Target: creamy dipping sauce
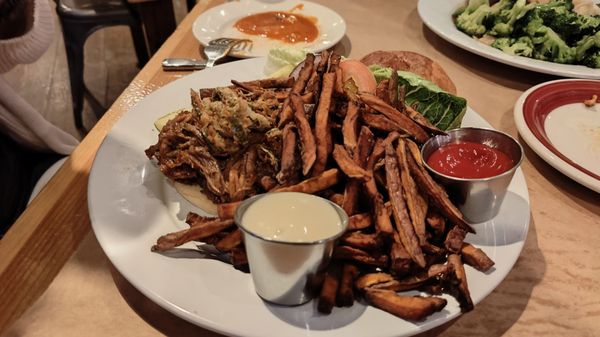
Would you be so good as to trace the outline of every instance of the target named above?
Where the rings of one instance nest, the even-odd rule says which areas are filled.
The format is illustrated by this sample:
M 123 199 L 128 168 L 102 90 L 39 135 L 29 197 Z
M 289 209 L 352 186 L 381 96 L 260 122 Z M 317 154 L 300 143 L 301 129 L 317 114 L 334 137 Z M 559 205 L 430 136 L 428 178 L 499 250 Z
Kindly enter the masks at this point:
M 336 235 L 342 231 L 342 222 L 336 209 L 326 200 L 310 194 L 291 192 L 268 193 L 251 204 L 244 213 L 241 220 L 241 226 L 251 233 L 266 239 L 289 242 L 312 242 L 328 238 Z
M 289 12 L 279 11 L 272 11 L 249 15 L 239 20 L 233 25 L 236 29 L 243 33 L 260 36 L 281 41 L 292 44 L 303 42 L 313 42 L 319 35 L 319 31 L 315 23 L 316 19 Z

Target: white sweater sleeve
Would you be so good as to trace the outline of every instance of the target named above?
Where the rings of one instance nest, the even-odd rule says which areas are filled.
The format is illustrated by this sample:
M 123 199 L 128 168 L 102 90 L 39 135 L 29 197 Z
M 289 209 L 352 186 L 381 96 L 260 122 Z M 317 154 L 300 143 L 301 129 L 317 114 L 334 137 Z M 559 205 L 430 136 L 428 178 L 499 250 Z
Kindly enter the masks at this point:
M 55 126 L 45 119 L 39 112 L 20 96 L 14 90 L 2 77 L 1 74 L 9 70 L 18 64 L 31 63 L 37 60 L 47 49 L 52 41 L 54 33 L 54 18 L 50 8 L 48 0 L 27 0 L 34 1 L 33 13 L 34 17 L 32 28 L 22 36 L 5 40 L 0 40 L 0 129 L 16 141 L 35 150 L 50 150 L 62 154 L 70 154 L 78 143 L 74 137 Z
M 8 71 L 18 64 L 31 63 L 37 60 L 48 48 L 52 41 L 54 33 L 54 18 L 48 0 L 34 0 L 33 14 L 34 18 L 32 28 L 22 36 L 0 41 L 0 74 Z

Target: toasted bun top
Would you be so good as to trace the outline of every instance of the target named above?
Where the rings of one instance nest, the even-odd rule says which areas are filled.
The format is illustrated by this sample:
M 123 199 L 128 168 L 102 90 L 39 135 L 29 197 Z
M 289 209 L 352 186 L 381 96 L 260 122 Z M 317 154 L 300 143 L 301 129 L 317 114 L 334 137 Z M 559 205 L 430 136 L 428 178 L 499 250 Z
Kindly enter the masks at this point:
M 440 65 L 429 58 L 418 53 L 407 51 L 375 51 L 363 57 L 360 61 L 368 65 L 378 64 L 382 66 L 394 68 L 398 70 L 407 71 L 414 73 L 424 78 L 429 80 L 439 86 L 443 90 L 452 94 L 456 94 L 456 86 L 449 77 Z

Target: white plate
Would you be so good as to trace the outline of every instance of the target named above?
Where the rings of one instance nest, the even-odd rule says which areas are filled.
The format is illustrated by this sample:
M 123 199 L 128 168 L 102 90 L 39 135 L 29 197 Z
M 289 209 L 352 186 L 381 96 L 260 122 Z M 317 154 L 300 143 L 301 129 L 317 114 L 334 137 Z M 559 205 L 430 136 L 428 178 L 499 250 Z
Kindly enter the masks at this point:
M 600 81 L 567 79 L 547 82 L 533 87 L 522 94 L 517 101 L 514 108 L 514 119 L 519 132 L 527 144 L 543 159 L 552 166 L 572 179 L 593 190 L 600 193 L 600 103 L 592 107 L 587 107 L 583 104 L 584 100 L 591 98 L 593 94 L 600 95 Z
M 566 77 L 596 79 L 600 78 L 600 70 L 578 65 L 568 65 L 555 63 L 519 56 L 510 55 L 490 46 L 484 44 L 458 30 L 455 26 L 452 20 L 452 14 L 462 5 L 466 3 L 466 0 L 419 0 L 418 5 L 418 11 L 421 18 L 425 25 L 435 33 L 447 41 L 459 47 L 476 54 L 499 62 L 520 68 L 538 72 Z
M 330 48 L 342 39 L 346 31 L 346 24 L 343 18 L 336 12 L 324 6 L 306 1 L 289 0 L 277 2 L 262 2 L 254 0 L 243 0 L 224 3 L 202 13 L 195 21 L 192 28 L 193 33 L 200 43 L 207 45 L 209 41 L 219 37 L 244 38 L 254 41 L 250 50 L 234 50 L 231 55 L 238 57 L 255 57 L 266 56 L 271 48 L 283 46 L 292 46 L 296 48 L 303 48 L 310 52 L 318 52 Z M 316 40 L 309 43 L 288 44 L 275 40 L 239 32 L 233 25 L 240 19 L 246 16 L 262 12 L 275 11 L 292 11 L 296 13 L 317 19 L 316 24 L 320 33 Z
M 159 171 L 145 156 L 144 149 L 156 142 L 157 134 L 152 122 L 167 113 L 189 105 L 189 89 L 230 84 L 228 79 L 249 80 L 263 77 L 264 58 L 255 58 L 226 64 L 194 73 L 168 84 L 149 95 L 123 116 L 106 137 L 96 156 L 90 175 L 88 194 L 89 212 L 94 232 L 106 254 L 122 275 L 145 295 L 166 309 L 184 319 L 204 327 L 227 335 L 250 336 L 345 336 L 407 336 L 435 327 L 459 315 L 460 311 L 457 301 L 447 295 L 448 307 L 420 323 L 411 323 L 369 306 L 357 303 L 350 308 L 335 308 L 330 316 L 318 314 L 314 301 L 298 307 L 284 308 L 265 303 L 254 292 L 250 275 L 237 271 L 227 264 L 215 260 L 203 259 L 193 251 L 176 253 L 171 257 L 151 252 L 150 248 L 159 236 L 188 226 L 183 222 L 189 209 L 199 212 L 178 194 Z M 482 248 L 496 263 L 495 269 L 487 274 L 481 273 L 467 266 L 467 275 L 473 301 L 477 303 L 494 290 L 509 272 L 521 252 L 528 230 L 530 209 L 527 188 L 522 171 L 518 169 L 514 177 L 499 215 L 491 221 L 475 225 L 478 232 L 476 236 L 468 235 L 467 240 Z M 470 109 L 464 118 L 464 125 L 489 127 L 488 123 Z M 186 244 L 185 248 L 195 248 L 194 244 Z

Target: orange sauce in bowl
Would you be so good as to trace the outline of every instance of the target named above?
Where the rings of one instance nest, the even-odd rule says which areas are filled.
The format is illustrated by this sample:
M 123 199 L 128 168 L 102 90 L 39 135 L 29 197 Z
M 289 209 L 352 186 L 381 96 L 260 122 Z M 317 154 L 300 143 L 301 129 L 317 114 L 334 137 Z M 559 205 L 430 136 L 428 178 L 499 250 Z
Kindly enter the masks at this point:
M 319 35 L 319 31 L 315 23 L 316 19 L 295 13 L 282 11 L 270 11 L 247 16 L 237 21 L 233 26 L 238 30 L 243 33 L 279 40 L 288 43 L 293 44 L 303 42 L 313 42 Z

